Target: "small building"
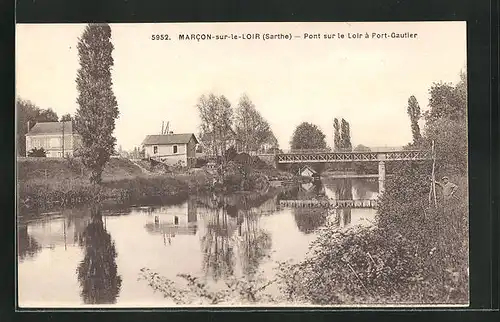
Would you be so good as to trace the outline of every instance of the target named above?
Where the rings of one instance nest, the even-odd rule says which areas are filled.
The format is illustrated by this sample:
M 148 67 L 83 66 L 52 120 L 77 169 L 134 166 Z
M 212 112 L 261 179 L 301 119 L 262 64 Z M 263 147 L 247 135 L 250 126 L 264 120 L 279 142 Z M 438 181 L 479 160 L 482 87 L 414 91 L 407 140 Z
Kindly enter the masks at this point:
M 196 145 L 199 143 L 194 134 L 190 133 L 178 134 L 169 133 L 171 134 L 157 135 L 148 135 L 142 143 L 145 153 L 145 157 L 157 160 L 165 163 L 169 165 L 181 164 L 182 166 L 193 167 L 196 161 Z
M 299 170 L 299 175 L 305 177 L 313 177 L 318 174 L 317 173 L 313 168 L 307 165 L 303 167 Z
M 76 148 L 81 142 L 81 136 L 74 132 L 72 121 L 67 121 L 63 122 L 41 122 L 37 123 L 30 129 L 26 135 L 26 157 L 33 148 L 43 148 L 46 152 L 46 157 L 67 157 L 73 156 Z

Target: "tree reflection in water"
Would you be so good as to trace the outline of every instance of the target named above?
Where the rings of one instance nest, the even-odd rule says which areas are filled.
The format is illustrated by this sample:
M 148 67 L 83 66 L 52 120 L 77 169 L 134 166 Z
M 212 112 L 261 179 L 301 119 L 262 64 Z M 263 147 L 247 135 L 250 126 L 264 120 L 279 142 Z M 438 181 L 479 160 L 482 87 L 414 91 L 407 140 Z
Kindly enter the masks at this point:
M 216 281 L 223 277 L 231 276 L 234 272 L 234 242 L 232 237 L 233 233 L 236 229 L 236 218 L 229 216 L 223 199 L 213 195 L 213 202 L 214 208 L 209 210 L 208 219 L 206 226 L 206 234 L 201 238 L 201 242 L 203 255 L 203 268 L 206 275 L 210 275 Z
M 84 257 L 77 269 L 78 278 L 81 288 L 81 296 L 85 304 L 111 304 L 116 302 L 116 299 L 120 291 L 122 279 L 117 273 L 116 257 L 117 253 L 113 242 L 110 235 L 104 227 L 102 215 L 98 207 L 91 207 L 91 220 L 85 228 L 81 237 L 81 246 L 84 247 Z
M 211 205 L 208 215 L 208 220 L 205 225 L 206 233 L 201 239 L 203 258 L 203 267 L 206 275 L 211 276 L 215 281 L 235 274 L 236 257 L 239 257 L 244 275 L 250 277 L 255 273 L 263 258 L 269 255 L 271 247 L 271 235 L 260 228 L 259 221 L 260 214 L 259 209 L 260 205 L 265 208 L 269 206 L 259 198 L 252 199 L 244 195 L 220 196 L 214 196 L 210 202 L 206 200 L 205 204 Z
M 309 234 L 315 231 L 326 223 L 327 218 L 328 214 L 326 209 L 302 208 L 293 208 L 294 217 L 297 227 L 299 231 L 305 234 Z
M 336 194 L 339 200 L 352 200 L 353 198 L 352 188 L 353 188 L 352 184 L 352 180 L 348 179 L 341 179 L 336 186 Z M 335 209 L 335 218 L 334 222 L 339 226 L 346 226 L 350 225 L 351 221 L 351 214 L 352 210 L 349 208 L 344 209 Z
M 18 250 L 18 254 L 20 261 L 22 261 L 29 257 L 31 258 L 35 256 L 41 249 L 40 244 L 32 237 L 28 234 L 27 225 L 19 227 L 17 233 L 17 238 L 18 242 L 17 244 Z
M 239 247 L 243 273 L 248 277 L 253 277 L 257 271 L 263 259 L 269 256 L 272 245 L 271 235 L 260 227 L 260 216 L 259 209 L 252 208 L 246 197 L 243 197 L 241 208 L 238 215 L 239 241 Z

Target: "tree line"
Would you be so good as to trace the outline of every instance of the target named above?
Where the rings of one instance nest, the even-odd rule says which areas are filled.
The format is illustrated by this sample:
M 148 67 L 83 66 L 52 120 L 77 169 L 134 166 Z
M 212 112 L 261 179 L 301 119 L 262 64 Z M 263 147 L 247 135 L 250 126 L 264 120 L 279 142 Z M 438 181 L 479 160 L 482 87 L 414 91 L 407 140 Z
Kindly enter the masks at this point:
M 230 147 L 234 148 L 241 152 L 253 152 L 261 150 L 265 144 L 270 147 L 277 148 L 278 144 L 269 124 L 260 113 L 257 109 L 255 105 L 246 94 L 242 95 L 235 109 L 234 110 L 229 100 L 223 95 L 218 96 L 212 93 L 200 96 L 196 105 L 201 121 L 199 137 L 207 154 L 214 156 L 218 156 L 225 157 Z

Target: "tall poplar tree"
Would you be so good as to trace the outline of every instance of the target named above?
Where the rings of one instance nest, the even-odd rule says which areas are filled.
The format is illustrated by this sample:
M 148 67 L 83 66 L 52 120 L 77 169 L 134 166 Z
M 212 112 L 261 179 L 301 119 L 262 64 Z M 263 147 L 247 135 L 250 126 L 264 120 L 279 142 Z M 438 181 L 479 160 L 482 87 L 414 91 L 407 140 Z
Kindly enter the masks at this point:
M 337 118 L 336 119 L 335 117 L 333 126 L 334 128 L 334 149 L 335 151 L 339 151 L 341 147 L 341 142 L 340 127 L 339 122 Z
M 343 119 L 341 121 L 341 141 L 340 139 L 342 150 L 345 151 L 352 151 L 352 145 L 350 135 L 350 127 L 348 122 Z
M 76 130 L 82 137 L 82 143 L 78 150 L 78 154 L 82 159 L 83 164 L 90 170 L 90 182 L 95 183 L 100 183 L 102 179 L 101 175 L 105 166 L 113 152 L 116 140 L 113 134 L 115 127 L 115 120 L 119 115 L 118 105 L 112 89 L 112 83 L 111 70 L 114 63 L 112 53 L 114 47 L 111 41 L 111 27 L 107 24 L 88 24 L 85 29 L 77 45 L 80 65 L 76 81 L 79 94 L 77 101 L 79 106 L 75 116 L 75 124 Z
M 413 145 L 417 145 L 421 142 L 422 138 L 418 122 L 421 116 L 420 108 L 417 99 L 412 95 L 409 99 L 408 101 L 407 112 L 410 118 L 411 123 L 411 127 L 413 140 Z

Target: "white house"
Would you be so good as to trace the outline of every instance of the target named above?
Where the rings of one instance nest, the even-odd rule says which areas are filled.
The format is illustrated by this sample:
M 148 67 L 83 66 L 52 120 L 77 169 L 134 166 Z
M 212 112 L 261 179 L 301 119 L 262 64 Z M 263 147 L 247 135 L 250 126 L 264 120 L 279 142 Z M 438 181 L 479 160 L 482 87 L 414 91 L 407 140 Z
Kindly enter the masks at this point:
M 74 134 L 72 121 L 68 121 L 64 122 L 41 122 L 37 123 L 30 129 L 26 135 L 26 157 L 33 148 L 43 148 L 46 153 L 46 157 L 56 157 L 73 156 L 76 148 L 81 142 L 81 136 L 75 133 Z
M 196 159 L 196 145 L 199 143 L 194 134 L 190 133 L 186 133 L 183 134 L 148 135 L 145 139 L 142 144 L 144 148 L 146 158 L 150 158 L 164 162 L 170 165 L 178 164 L 180 163 L 184 166 L 190 167 L 194 166 Z

